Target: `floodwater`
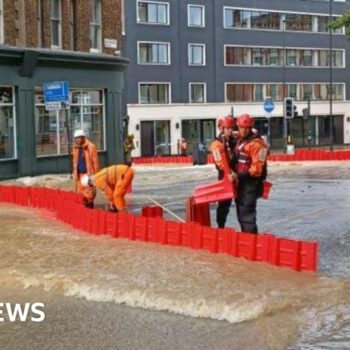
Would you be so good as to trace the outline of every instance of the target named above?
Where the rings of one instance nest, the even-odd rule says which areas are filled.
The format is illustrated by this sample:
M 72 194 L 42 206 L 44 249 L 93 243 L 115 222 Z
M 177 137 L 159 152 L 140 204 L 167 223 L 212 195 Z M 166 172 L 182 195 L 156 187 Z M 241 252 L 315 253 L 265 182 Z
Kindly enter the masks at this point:
M 0 349 L 253 349 L 350 349 L 350 238 L 349 217 L 350 163 L 328 163 L 273 165 L 269 174 L 274 186 L 270 201 L 260 201 L 258 211 L 260 232 L 271 232 L 282 236 L 306 239 L 317 239 L 320 243 L 320 274 L 301 273 L 218 254 L 103 237 L 95 237 L 73 229 L 55 220 L 49 212 L 0 204 L 0 245 L 1 249 L 0 272 L 0 302 L 45 302 L 46 320 L 42 323 L 0 322 Z M 196 184 L 214 181 L 216 174 L 210 167 L 172 169 L 143 167 L 137 169 L 134 192 L 129 198 L 129 206 L 135 214 L 152 199 L 160 202 L 177 215 L 183 217 L 184 201 Z M 21 180 L 27 184 L 37 183 L 68 188 L 72 184 L 67 177 L 49 177 Z M 238 228 L 233 207 L 228 224 Z M 103 198 L 98 198 L 98 204 L 102 206 Z

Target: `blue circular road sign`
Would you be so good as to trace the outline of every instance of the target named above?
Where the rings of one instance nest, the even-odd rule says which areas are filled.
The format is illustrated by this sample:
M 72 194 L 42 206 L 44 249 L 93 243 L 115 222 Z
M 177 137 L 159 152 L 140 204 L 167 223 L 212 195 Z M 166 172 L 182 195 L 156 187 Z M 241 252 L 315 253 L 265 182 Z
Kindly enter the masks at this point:
M 275 106 L 272 100 L 268 99 L 269 100 L 265 100 L 264 104 L 264 108 L 267 113 L 271 113 L 274 110 Z

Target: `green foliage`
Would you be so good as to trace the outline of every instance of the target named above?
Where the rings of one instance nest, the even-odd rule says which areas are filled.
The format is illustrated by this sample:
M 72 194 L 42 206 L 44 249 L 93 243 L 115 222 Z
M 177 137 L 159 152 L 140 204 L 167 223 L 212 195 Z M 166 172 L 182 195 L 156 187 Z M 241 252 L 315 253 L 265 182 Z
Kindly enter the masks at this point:
M 346 35 L 348 40 L 350 40 L 350 11 L 340 17 L 336 20 L 331 23 L 330 23 L 328 27 L 334 30 L 334 29 L 338 29 L 342 27 L 345 27 Z

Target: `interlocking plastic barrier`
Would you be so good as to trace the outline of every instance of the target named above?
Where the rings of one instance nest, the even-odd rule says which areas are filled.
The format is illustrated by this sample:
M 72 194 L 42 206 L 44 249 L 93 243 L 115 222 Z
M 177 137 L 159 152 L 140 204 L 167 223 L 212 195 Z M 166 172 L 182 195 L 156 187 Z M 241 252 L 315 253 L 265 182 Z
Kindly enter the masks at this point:
M 108 235 L 115 238 L 121 238 L 161 244 L 207 250 L 213 253 L 221 253 L 250 260 L 268 263 L 276 266 L 287 267 L 297 271 L 317 271 L 318 243 L 312 242 L 280 238 L 268 233 L 263 233 L 258 235 L 238 232 L 231 228 L 221 229 L 212 228 L 204 225 L 210 225 L 210 221 L 201 224 L 194 222 L 181 223 L 163 220 L 161 207 L 147 207 L 142 210 L 142 216 L 135 216 L 129 213 L 121 212 L 116 214 L 97 209 L 87 209 L 81 203 L 81 198 L 78 194 L 55 189 L 12 186 L 6 186 L 0 185 L 0 202 L 12 203 L 17 205 L 45 209 L 54 213 L 57 219 L 77 229 L 96 235 Z M 204 206 L 197 209 L 208 216 L 209 206 Z M 199 212 L 187 214 L 196 216 Z
M 323 150 L 296 150 L 295 155 L 277 154 L 269 155 L 268 160 L 271 161 L 313 161 L 326 161 L 335 160 L 339 161 L 344 160 L 350 160 L 350 150 L 343 150 L 335 151 L 331 152 Z M 132 159 L 135 164 L 161 164 L 165 163 L 188 164 L 192 164 L 193 160 L 192 156 L 174 156 L 162 157 L 158 157 L 136 158 Z M 208 163 L 210 164 L 214 163 L 212 155 L 208 155 Z

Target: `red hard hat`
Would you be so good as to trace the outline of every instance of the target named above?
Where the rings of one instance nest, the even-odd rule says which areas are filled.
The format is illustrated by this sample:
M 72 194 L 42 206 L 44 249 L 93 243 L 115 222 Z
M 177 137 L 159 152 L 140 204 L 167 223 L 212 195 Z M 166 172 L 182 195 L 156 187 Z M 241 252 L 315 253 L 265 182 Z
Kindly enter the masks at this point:
M 220 117 L 219 116 L 218 123 L 218 127 L 222 127 L 233 128 L 235 125 L 235 120 L 232 116 L 228 115 L 230 116 Z
M 252 127 L 254 124 L 254 119 L 251 115 L 247 114 L 243 114 L 237 118 L 237 123 L 238 127 Z

